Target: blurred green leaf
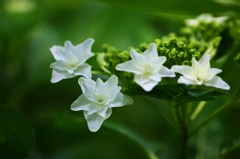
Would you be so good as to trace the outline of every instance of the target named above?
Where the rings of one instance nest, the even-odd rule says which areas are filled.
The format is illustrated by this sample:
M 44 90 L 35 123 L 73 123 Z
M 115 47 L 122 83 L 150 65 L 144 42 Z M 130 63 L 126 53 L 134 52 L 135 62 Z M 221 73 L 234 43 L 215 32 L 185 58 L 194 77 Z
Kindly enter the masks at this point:
M 127 8 L 141 12 L 151 14 L 159 15 L 161 14 L 166 15 L 166 13 L 173 15 L 179 14 L 184 15 L 195 15 L 203 13 L 216 13 L 232 11 L 236 13 L 239 13 L 240 7 L 240 3 L 236 2 L 235 4 L 229 3 L 221 3 L 224 1 L 220 0 L 193 0 L 195 1 L 189 0 L 180 1 L 176 0 L 147 0 L 149 1 L 143 0 L 130 0 L 132 1 L 126 0 L 117 1 L 113 0 L 98 0 L 100 1 L 108 3 L 116 6 L 120 6 L 126 8 Z
M 222 159 L 230 159 L 237 158 L 240 154 L 240 141 L 239 139 L 237 140 L 230 146 L 224 148 L 221 153 L 219 158 Z
M 109 122 L 105 122 L 104 125 L 105 126 L 112 130 L 113 130 L 121 134 L 126 136 L 133 141 L 143 148 L 143 149 L 146 153 L 149 158 L 150 159 L 158 159 L 158 158 L 155 153 L 154 153 L 159 146 L 158 144 L 151 142 L 147 140 L 141 136 L 137 133 L 123 125 L 115 122 L 113 123 Z
M 151 92 L 147 92 L 143 91 L 140 87 L 132 88 L 126 93 L 128 93 L 132 95 L 143 95 L 155 97 L 159 99 L 163 99 L 166 100 L 172 104 L 176 106 L 188 102 L 197 101 L 201 101 L 214 100 L 216 96 L 219 96 L 224 94 L 227 93 L 223 91 L 218 89 L 203 86 L 195 87 L 189 87 L 177 84 L 170 84 L 166 85 L 159 85 L 152 90 Z
M 27 121 L 25 121 L 27 120 L 17 113 L 3 108 L 0 108 L 0 142 L 0 158 L 5 159 L 22 159 L 28 156 L 29 151 L 32 149 L 35 144 L 35 137 L 34 132 L 31 126 Z

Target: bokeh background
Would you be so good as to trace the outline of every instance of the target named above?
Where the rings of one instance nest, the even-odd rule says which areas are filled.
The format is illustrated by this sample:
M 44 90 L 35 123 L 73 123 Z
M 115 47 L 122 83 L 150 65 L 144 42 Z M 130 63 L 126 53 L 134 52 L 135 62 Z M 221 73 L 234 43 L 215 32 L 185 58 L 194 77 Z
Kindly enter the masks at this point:
M 234 0 L 229 1 L 219 0 L 110 0 L 0 0 L 0 117 L 0 159 L 17 159 L 27 155 L 29 159 L 128 159 L 136 158 L 141 159 L 148 158 L 140 144 L 136 142 L 124 132 L 119 131 L 106 124 L 96 133 L 90 133 L 84 120 L 82 112 L 71 112 L 70 107 L 71 103 L 82 93 L 77 83 L 77 78 L 62 81 L 55 84 L 50 84 L 51 72 L 50 65 L 54 60 L 49 50 L 52 45 L 63 45 L 65 39 L 77 44 L 90 37 L 94 38 L 93 52 L 100 52 L 102 44 L 108 43 L 120 49 L 126 49 L 132 46 L 136 46 L 142 42 L 150 43 L 155 39 L 177 30 L 184 25 L 184 19 L 193 18 L 202 13 L 212 13 L 217 16 L 228 15 L 238 17 L 240 13 L 240 0 Z M 151 141 L 156 148 L 158 155 L 164 159 L 171 159 L 178 158 L 180 149 L 180 142 L 173 130 L 159 117 L 157 111 L 164 111 L 166 102 L 145 97 L 134 96 L 135 104 L 114 110 L 109 122 L 119 128 L 126 126 L 134 130 Z M 223 157 L 234 159 L 240 158 L 240 148 L 233 145 L 240 145 L 240 107 L 237 105 L 225 111 L 211 122 L 194 137 L 190 141 L 188 153 L 189 158 L 200 159 L 209 159 L 216 158 L 223 149 L 234 147 L 233 153 Z M 231 71 L 238 73 L 240 68 L 236 65 Z M 236 77 L 233 85 L 239 85 L 239 77 Z

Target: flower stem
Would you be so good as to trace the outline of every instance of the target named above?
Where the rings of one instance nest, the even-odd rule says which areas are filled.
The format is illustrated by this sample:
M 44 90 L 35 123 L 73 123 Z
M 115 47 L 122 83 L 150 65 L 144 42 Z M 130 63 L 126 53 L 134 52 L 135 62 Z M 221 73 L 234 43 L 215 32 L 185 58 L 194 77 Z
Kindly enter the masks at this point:
M 195 120 L 195 119 L 203 109 L 205 106 L 207 102 L 203 101 L 201 101 L 201 103 L 200 101 L 198 105 L 192 114 L 190 118 L 191 121 Z
M 180 142 L 182 142 L 181 149 L 180 159 L 186 159 L 187 157 L 187 148 L 189 136 L 188 133 L 188 127 L 186 123 L 185 124 L 186 119 L 185 121 L 184 117 L 187 117 L 183 115 L 183 111 L 180 106 L 174 107 L 176 106 L 172 106 L 172 111 L 175 119 L 178 124 L 179 127 L 181 132 L 181 136 L 180 136 L 182 141 Z
M 212 119 L 226 108 L 231 105 L 235 102 L 236 98 L 234 98 L 234 99 L 227 103 L 222 105 L 222 106 L 219 107 L 213 112 L 209 115 L 195 128 L 189 135 L 189 137 L 193 136 L 194 134 L 198 132 L 198 130 L 199 130 L 205 125 Z

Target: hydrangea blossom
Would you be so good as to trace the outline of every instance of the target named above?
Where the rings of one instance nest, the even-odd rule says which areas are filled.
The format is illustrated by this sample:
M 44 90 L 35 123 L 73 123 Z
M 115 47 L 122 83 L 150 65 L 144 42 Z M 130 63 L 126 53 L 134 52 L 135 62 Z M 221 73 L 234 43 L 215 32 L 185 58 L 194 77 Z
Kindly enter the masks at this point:
M 52 54 L 56 61 L 49 66 L 53 68 L 51 82 L 54 83 L 61 81 L 63 79 L 71 78 L 79 75 L 83 76 L 87 78 L 91 78 L 91 66 L 85 63 L 88 59 L 94 55 L 91 51 L 91 47 L 94 41 L 93 39 L 89 38 L 82 43 L 78 45 L 74 46 L 69 40 L 64 43 L 64 47 L 60 46 L 53 46 L 50 50 Z
M 156 48 L 155 44 L 152 43 L 148 49 L 142 54 L 140 54 L 133 49 L 130 53 L 132 60 L 119 64 L 116 66 L 116 70 L 130 72 L 135 74 L 134 79 L 135 82 L 139 85 L 146 91 L 150 91 L 160 82 L 162 77 L 175 77 L 175 73 L 166 67 L 162 64 L 167 60 L 165 56 L 158 56 L 157 48 Z
M 199 23 L 203 22 L 210 23 L 214 22 L 215 23 L 218 25 L 219 25 L 226 21 L 229 18 L 226 16 L 218 17 L 214 17 L 210 14 L 203 14 L 199 15 L 196 19 L 187 19 L 185 22 L 187 26 L 198 26 L 199 24 Z
M 76 101 L 75 100 L 71 106 L 71 110 L 76 111 L 84 110 L 84 115 L 87 121 L 89 130 L 93 132 L 94 132 L 98 131 L 102 124 L 104 120 L 105 120 L 111 116 L 113 106 L 114 107 L 120 107 L 126 105 L 132 104 L 134 102 L 133 101 L 130 96 L 124 95 L 120 92 L 121 88 L 118 84 L 118 80 L 117 76 L 113 75 L 105 82 L 104 82 L 99 78 L 95 81 L 81 77 L 78 82 L 81 87 L 83 93 Z
M 180 83 L 188 85 L 203 85 L 210 86 L 226 90 L 230 90 L 230 86 L 219 77 L 215 75 L 222 72 L 222 70 L 215 68 L 211 68 L 210 65 L 210 57 L 208 54 L 204 54 L 200 60 L 198 62 L 193 56 L 192 61 L 192 66 L 180 66 L 178 65 L 172 66 L 171 70 L 172 70 L 183 75 L 178 79 L 178 83 Z

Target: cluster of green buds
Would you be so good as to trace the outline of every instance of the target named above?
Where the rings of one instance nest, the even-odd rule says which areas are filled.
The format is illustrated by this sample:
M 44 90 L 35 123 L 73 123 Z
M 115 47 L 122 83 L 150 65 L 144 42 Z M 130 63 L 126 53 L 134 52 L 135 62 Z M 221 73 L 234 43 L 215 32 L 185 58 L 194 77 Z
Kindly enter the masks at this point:
M 194 19 L 186 20 L 186 27 L 184 27 L 179 35 L 173 33 L 156 40 L 150 44 L 142 43 L 135 48 L 130 48 L 126 50 L 119 50 L 109 45 L 104 45 L 101 52 L 95 54 L 90 50 L 94 40 L 90 38 L 78 45 L 74 46 L 70 41 L 66 41 L 64 46 L 54 46 L 50 49 L 56 61 L 50 66 L 53 69 L 51 82 L 55 83 L 59 81 L 77 76 L 81 76 L 78 82 L 81 88 L 83 94 L 71 105 L 71 109 L 75 111 L 84 111 L 84 115 L 88 123 L 89 129 L 94 132 L 100 128 L 104 120 L 110 117 L 113 107 L 118 107 L 134 103 L 132 98 L 120 92 L 121 88 L 119 85 L 123 86 L 123 91 L 128 94 L 130 92 L 142 92 L 152 95 L 152 93 L 160 97 L 164 96 L 171 100 L 179 101 L 177 98 L 186 97 L 186 102 L 190 100 L 202 100 L 210 98 L 205 92 L 197 94 L 188 90 L 188 86 L 192 88 L 207 87 L 207 93 L 213 88 L 223 90 L 229 90 L 230 86 L 217 75 L 223 71 L 217 68 L 211 68 L 210 61 L 216 55 L 221 39 L 221 33 L 225 27 L 224 23 L 228 17 L 221 17 L 215 18 L 208 14 L 204 14 Z M 99 78 L 92 80 L 92 68 L 96 70 L 100 68 L 97 72 L 110 78 L 104 81 Z M 172 93 L 170 89 L 170 83 L 167 83 L 167 89 L 161 84 L 164 78 L 169 79 L 166 81 L 175 81 L 174 85 L 175 87 Z M 96 56 L 98 67 L 87 64 L 87 60 L 93 56 Z M 239 56 L 235 59 L 239 61 Z M 183 85 L 187 87 L 178 87 Z M 199 91 L 199 89 L 194 90 Z

